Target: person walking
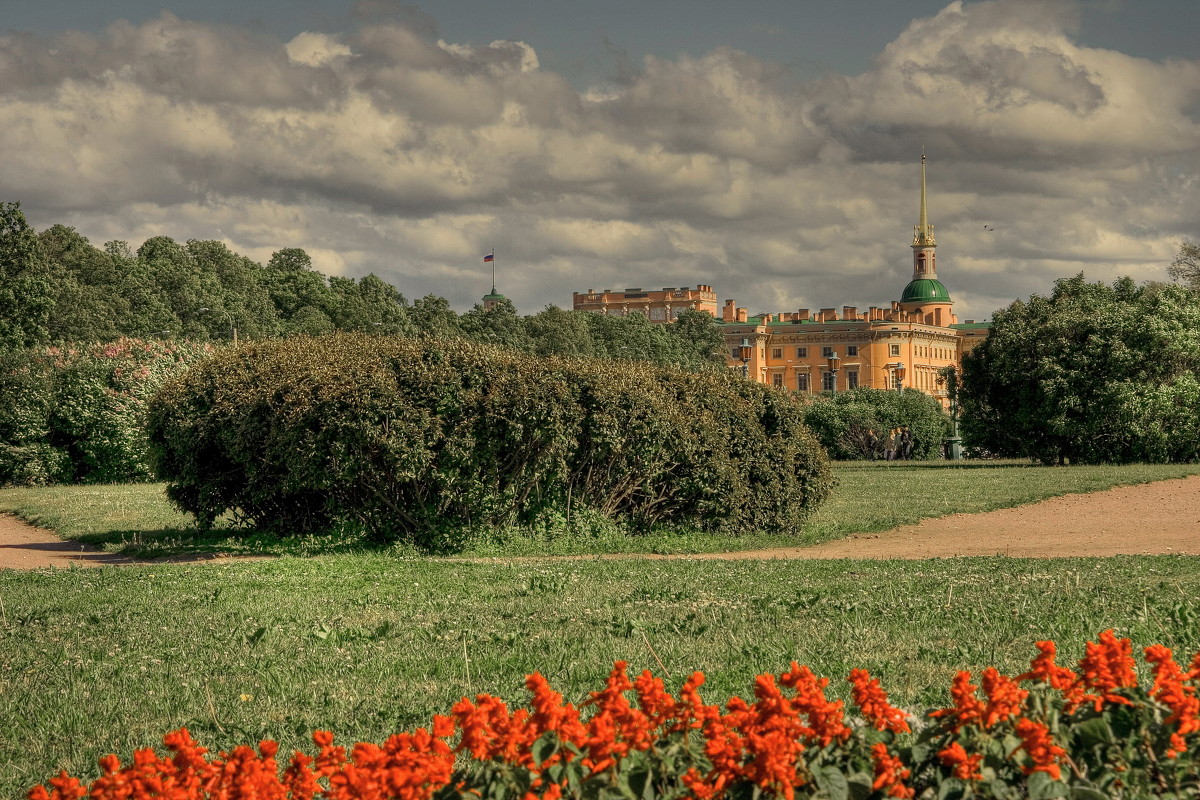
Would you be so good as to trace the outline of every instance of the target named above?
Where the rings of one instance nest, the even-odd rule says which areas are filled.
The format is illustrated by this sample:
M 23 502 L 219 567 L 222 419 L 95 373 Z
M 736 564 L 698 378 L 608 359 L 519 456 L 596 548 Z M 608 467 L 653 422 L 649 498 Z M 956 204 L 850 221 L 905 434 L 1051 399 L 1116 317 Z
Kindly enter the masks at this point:
M 867 429 L 866 436 L 866 453 L 870 461 L 875 461 L 877 458 L 877 453 L 880 439 L 872 427 Z
M 898 443 L 898 428 L 892 428 L 889 431 L 885 441 L 885 461 L 895 461 Z
M 911 459 L 914 445 L 913 436 L 910 428 L 906 425 L 901 427 L 900 438 L 900 450 L 902 459 L 907 461 Z

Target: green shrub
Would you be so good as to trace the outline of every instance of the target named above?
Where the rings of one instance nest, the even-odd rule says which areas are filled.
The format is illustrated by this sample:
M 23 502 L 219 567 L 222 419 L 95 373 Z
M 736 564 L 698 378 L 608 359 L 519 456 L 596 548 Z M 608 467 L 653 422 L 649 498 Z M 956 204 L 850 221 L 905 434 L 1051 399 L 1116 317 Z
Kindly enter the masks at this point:
M 912 432 L 914 443 L 912 457 L 921 461 L 942 457 L 942 445 L 950 430 L 950 420 L 937 400 L 919 391 L 910 389 L 898 392 L 862 387 L 847 391 L 817 396 L 806 411 L 805 421 L 833 459 L 854 460 L 882 456 L 883 444 L 878 442 L 872 455 L 871 434 L 881 440 L 886 437 L 889 430 L 906 424 Z
M 963 358 L 960 398 L 964 440 L 968 445 L 1003 456 L 1027 457 L 1045 463 L 1180 463 L 1200 460 L 1200 296 L 1182 287 L 1157 284 L 1138 286 L 1128 276 L 1108 285 L 1086 282 L 1081 275 L 1057 281 L 1049 298 L 1036 295 L 997 311 L 987 338 Z
M 123 339 L 105 344 L 9 351 L 0 356 L 0 395 L 6 399 L 0 410 L 0 484 L 97 483 L 141 481 L 151 479 L 144 428 L 146 402 L 167 378 L 209 352 L 212 348 L 184 343 Z
M 827 494 L 832 483 L 825 455 L 803 426 L 801 404 L 781 394 L 719 374 L 693 374 L 638 364 L 538 358 L 470 343 L 337 335 L 257 344 L 222 353 L 164 388 L 151 404 L 150 431 L 160 475 L 170 482 L 167 496 L 205 525 L 229 511 L 256 525 L 296 533 L 349 524 L 363 527 L 379 540 L 406 540 L 431 550 L 455 549 L 473 532 L 517 525 L 544 525 L 547 516 L 593 511 L 636 528 L 675 523 L 731 533 L 749 529 L 794 530 Z

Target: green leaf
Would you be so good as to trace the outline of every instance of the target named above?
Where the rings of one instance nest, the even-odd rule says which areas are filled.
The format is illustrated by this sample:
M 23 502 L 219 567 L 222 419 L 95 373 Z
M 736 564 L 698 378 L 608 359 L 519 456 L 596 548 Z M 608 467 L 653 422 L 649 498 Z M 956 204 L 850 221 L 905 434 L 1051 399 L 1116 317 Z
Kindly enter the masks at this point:
M 833 800 L 848 800 L 850 793 L 848 781 L 840 769 L 834 766 L 827 766 L 816 772 L 814 777 L 819 788 Z
M 1096 717 L 1080 724 L 1073 726 L 1072 730 L 1077 739 L 1086 749 L 1091 750 L 1097 745 L 1113 743 L 1113 733 L 1104 717 Z
M 1027 783 L 1030 800 L 1050 800 L 1054 798 L 1067 796 L 1068 788 L 1065 784 L 1050 777 L 1047 773 L 1038 771 L 1030 774 Z
M 938 787 L 937 800 L 956 800 L 964 795 L 964 786 L 962 781 L 956 778 L 949 778 L 942 781 Z
M 1109 800 L 1109 796 L 1098 790 L 1090 787 L 1078 786 L 1071 787 L 1070 796 L 1073 800 Z
M 873 792 L 873 780 L 871 776 L 866 773 L 858 772 L 847 777 L 847 782 L 852 800 L 866 800 Z
M 557 750 L 557 742 L 554 733 L 547 733 L 540 737 L 533 745 L 530 752 L 536 764 L 540 765 L 546 762 Z

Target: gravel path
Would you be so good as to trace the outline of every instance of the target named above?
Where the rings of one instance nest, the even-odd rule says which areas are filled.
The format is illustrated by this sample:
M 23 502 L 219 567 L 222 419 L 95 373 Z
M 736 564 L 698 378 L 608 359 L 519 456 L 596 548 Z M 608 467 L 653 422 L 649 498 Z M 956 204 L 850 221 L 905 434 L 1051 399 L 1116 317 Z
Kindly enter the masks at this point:
M 742 559 L 854 558 L 901 559 L 1002 555 L 1017 557 L 1109 556 L 1123 554 L 1200 554 L 1200 475 L 1185 478 L 1117 488 L 1089 494 L 1068 495 L 1025 506 L 977 514 L 956 514 L 876 534 L 861 534 L 815 546 L 681 556 L 644 556 L 648 558 Z M 202 556 L 143 561 L 106 553 L 81 543 L 62 540 L 50 531 L 35 528 L 9 515 L 0 515 L 0 567 L 17 569 L 201 561 L 229 561 L 228 557 Z

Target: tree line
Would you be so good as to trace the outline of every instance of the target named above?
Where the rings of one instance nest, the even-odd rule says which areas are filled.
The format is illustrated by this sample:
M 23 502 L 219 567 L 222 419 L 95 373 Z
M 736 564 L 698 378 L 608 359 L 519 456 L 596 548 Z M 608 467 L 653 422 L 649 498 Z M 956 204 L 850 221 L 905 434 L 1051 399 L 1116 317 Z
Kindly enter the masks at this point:
M 373 274 L 358 279 L 320 274 L 304 249 L 281 248 L 263 265 L 233 251 L 220 241 L 191 239 L 182 244 L 167 236 L 152 237 L 135 250 L 125 241 L 111 241 L 98 248 L 73 228 L 58 223 L 38 233 L 28 225 L 18 203 L 0 203 L 0 350 L 77 342 L 110 342 L 122 337 L 215 341 L 233 338 L 257 339 L 347 331 L 417 338 L 467 339 L 543 356 L 590 357 L 646 361 L 693 370 L 723 365 L 723 344 L 717 321 L 703 312 L 687 312 L 671 325 L 654 324 L 640 316 L 612 317 L 550 307 L 523 318 L 507 299 L 486 310 L 480 305 L 458 315 L 441 296 L 429 295 L 411 302 L 396 288 Z

